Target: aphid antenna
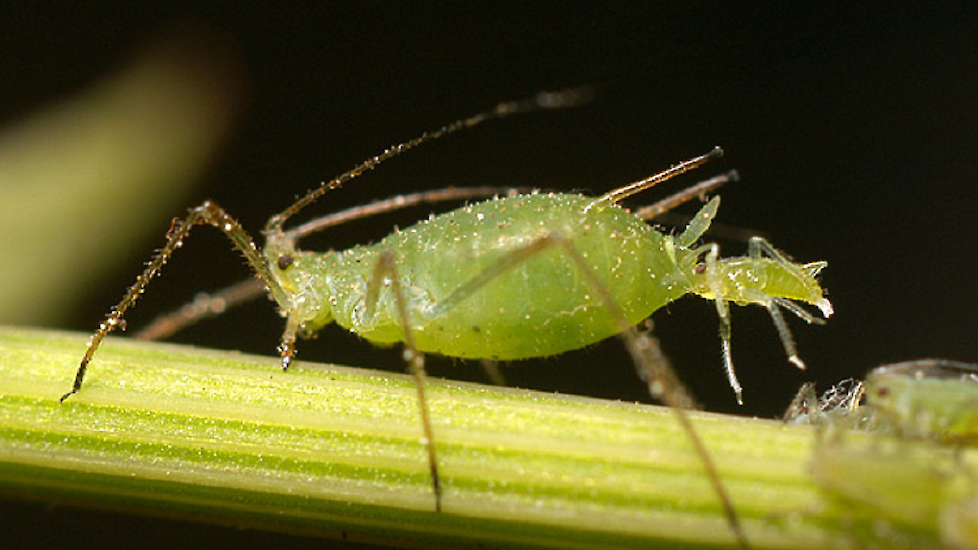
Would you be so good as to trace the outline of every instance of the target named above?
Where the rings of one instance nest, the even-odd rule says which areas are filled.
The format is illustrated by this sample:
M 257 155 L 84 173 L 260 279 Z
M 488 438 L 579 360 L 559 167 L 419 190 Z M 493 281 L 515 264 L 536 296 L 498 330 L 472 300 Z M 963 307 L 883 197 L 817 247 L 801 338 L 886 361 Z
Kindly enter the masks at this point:
M 615 204 L 626 198 L 651 188 L 662 182 L 699 167 L 711 160 L 723 156 L 723 149 L 716 145 L 711 151 L 705 154 L 680 163 L 664 171 L 614 190 L 599 197 L 585 208 L 585 212 L 596 206 L 607 204 Z
M 493 196 L 503 196 L 515 193 L 532 193 L 533 188 L 523 187 L 478 186 L 476 187 L 450 187 L 407 194 L 399 195 L 330 214 L 311 220 L 284 232 L 284 236 L 288 239 L 298 240 L 313 233 L 360 219 L 387 213 L 423 204 L 433 204 L 441 202 L 481 199 Z
M 684 203 L 697 198 L 705 201 L 706 195 L 724 185 L 739 181 L 740 177 L 736 170 L 731 170 L 724 174 L 721 174 L 700 182 L 652 204 L 638 209 L 633 214 L 640 219 L 648 221 L 666 212 L 670 211 Z
M 579 106 L 588 102 L 593 98 L 594 88 L 586 85 L 552 92 L 542 92 L 530 98 L 514 101 L 500 103 L 492 109 L 470 117 L 461 119 L 434 130 L 427 131 L 418 137 L 388 148 L 381 153 L 366 160 L 353 168 L 313 189 L 286 209 L 270 218 L 263 230 L 266 235 L 282 234 L 284 224 L 287 220 L 331 190 L 337 189 L 347 182 L 375 168 L 382 163 L 425 143 L 438 139 L 462 130 L 466 130 L 489 120 L 505 118 L 513 115 L 543 110 L 569 108 Z

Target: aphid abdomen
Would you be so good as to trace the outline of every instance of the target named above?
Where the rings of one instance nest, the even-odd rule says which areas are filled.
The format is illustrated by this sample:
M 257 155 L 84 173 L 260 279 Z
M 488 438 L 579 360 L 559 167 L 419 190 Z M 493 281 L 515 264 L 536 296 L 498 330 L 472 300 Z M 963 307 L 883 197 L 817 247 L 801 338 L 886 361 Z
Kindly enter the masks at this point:
M 669 239 L 619 207 L 610 206 L 584 211 L 593 198 L 559 194 L 510 197 L 488 201 L 443 214 L 391 235 L 373 247 L 356 249 L 361 266 L 386 249 L 396 254 L 398 275 L 403 284 L 417 347 L 423 351 L 468 358 L 517 359 L 553 355 L 592 344 L 619 333 L 618 323 L 588 280 L 563 247 L 555 246 L 517 263 L 455 303 L 453 293 L 521 249 L 549 235 L 559 234 L 579 252 L 632 324 L 639 322 L 663 305 L 685 294 L 690 286 L 683 271 L 676 266 L 675 255 L 667 254 Z M 400 340 L 403 330 L 396 324 L 396 308 L 388 288 L 381 290 L 374 319 L 364 319 L 359 313 L 360 304 L 346 299 L 346 311 L 333 310 L 338 323 L 372 341 L 388 344 Z

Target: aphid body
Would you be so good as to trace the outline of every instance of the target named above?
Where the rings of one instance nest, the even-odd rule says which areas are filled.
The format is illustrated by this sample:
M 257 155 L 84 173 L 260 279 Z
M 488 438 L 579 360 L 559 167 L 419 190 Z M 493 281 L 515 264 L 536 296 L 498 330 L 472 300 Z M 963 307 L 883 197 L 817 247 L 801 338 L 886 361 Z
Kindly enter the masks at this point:
M 494 199 L 451 211 L 390 235 L 378 243 L 333 253 L 298 252 L 288 238 L 265 247 L 266 259 L 286 296 L 281 311 L 297 322 L 302 333 L 313 333 L 332 321 L 374 343 L 387 344 L 403 341 L 404 330 L 390 286 L 382 287 L 373 312 L 369 312 L 367 287 L 382 254 L 393 254 L 418 350 L 457 357 L 508 360 L 554 355 L 600 341 L 620 332 L 620 324 L 571 257 L 558 245 L 531 255 L 477 287 L 465 286 L 546 236 L 564 235 L 614 299 L 630 324 L 638 323 L 664 305 L 689 293 L 741 303 L 769 303 L 773 297 L 797 300 L 825 308 L 829 306 L 815 277 L 822 264 L 797 265 L 779 258 L 744 257 L 716 259 L 712 268 L 701 261 L 707 248 L 691 246 L 706 229 L 719 204 L 718 197 L 704 207 L 687 230 L 677 237 L 664 234 L 617 205 L 574 194 L 536 194 Z M 710 283 L 711 276 L 719 282 L 718 294 Z
M 867 401 L 874 406 L 880 421 L 886 423 L 905 437 L 933 439 L 944 442 L 953 442 L 971 444 L 978 443 L 978 365 L 942 359 L 923 359 L 881 366 L 867 374 L 865 389 Z

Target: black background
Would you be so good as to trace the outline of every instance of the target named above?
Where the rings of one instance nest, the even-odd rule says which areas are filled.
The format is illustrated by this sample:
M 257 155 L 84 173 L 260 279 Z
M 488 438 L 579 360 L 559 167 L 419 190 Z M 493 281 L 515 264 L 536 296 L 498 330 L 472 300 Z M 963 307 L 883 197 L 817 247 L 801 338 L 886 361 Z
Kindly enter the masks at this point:
M 212 197 L 253 230 L 306 189 L 399 141 L 506 100 L 585 82 L 599 86 L 597 101 L 580 109 L 524 116 L 480 127 L 399 158 L 321 201 L 314 211 L 324 213 L 404 191 L 475 184 L 526 185 L 600 193 L 722 144 L 728 156 L 697 174 L 702 177 L 736 167 L 744 179 L 724 190 L 719 222 L 765 231 L 776 245 L 801 261 L 828 260 L 823 281 L 838 312 L 824 328 L 789 320 L 810 370 L 802 374 L 788 365 L 766 313 L 760 308 L 733 309 L 734 356 L 745 391 L 746 406 L 738 408 L 721 372 L 714 307 L 699 298 L 686 298 L 655 314 L 656 331 L 677 368 L 709 409 L 765 416 L 778 415 L 801 382 L 814 379 L 822 387 L 885 362 L 928 356 L 978 361 L 974 238 L 978 163 L 975 159 L 978 79 L 978 17 L 968 3 L 914 9 L 885 6 L 675 3 L 668 6 L 547 4 L 528 6 L 504 3 L 447 9 L 365 2 L 339 8 L 323 4 L 179 8 L 106 2 L 99 8 L 7 10 L 0 43 L 2 118 L 8 121 L 53 102 L 117 70 L 150 41 L 187 33 L 207 36 L 235 52 L 248 78 L 248 109 L 187 206 Z M 9 502 L 0 524 L 17 546 L 202 547 L 218 542 L 240 548 L 309 544 L 305 539 L 218 529 Z M 563 357 L 502 366 L 511 385 L 629 400 L 648 401 L 618 341 Z M 135 327 L 194 295 L 246 277 L 247 271 L 217 232 L 199 231 L 129 318 Z M 263 301 L 181 335 L 180 342 L 273 355 L 282 322 Z M 63 327 L 90 332 L 134 278 L 176 212 L 159 212 L 161 230 L 107 280 L 94 283 L 84 306 L 65 315 Z M 336 329 L 300 347 L 301 358 L 403 370 L 397 352 L 379 351 Z M 421 210 L 324 234 L 321 246 L 343 247 L 380 238 L 392 227 L 428 214 Z M 434 376 L 483 380 L 477 366 L 432 357 L 429 368 Z M 741 254 L 746 243 L 720 240 L 725 254 Z

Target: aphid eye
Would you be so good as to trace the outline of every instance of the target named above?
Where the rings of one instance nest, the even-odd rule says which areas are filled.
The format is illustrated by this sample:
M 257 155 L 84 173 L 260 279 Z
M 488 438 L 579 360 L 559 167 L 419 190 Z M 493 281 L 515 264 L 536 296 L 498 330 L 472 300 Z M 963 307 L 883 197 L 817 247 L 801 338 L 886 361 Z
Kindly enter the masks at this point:
M 879 397 L 884 397 L 888 395 L 889 391 L 887 387 L 880 387 L 877 392 Z
M 294 256 L 290 254 L 286 254 L 279 257 L 277 261 L 277 265 L 280 270 L 285 270 L 294 264 Z
M 695 265 L 695 273 L 697 274 L 701 274 L 705 273 L 706 269 L 706 265 L 702 263 Z

